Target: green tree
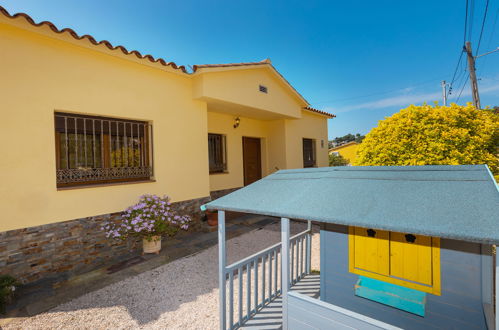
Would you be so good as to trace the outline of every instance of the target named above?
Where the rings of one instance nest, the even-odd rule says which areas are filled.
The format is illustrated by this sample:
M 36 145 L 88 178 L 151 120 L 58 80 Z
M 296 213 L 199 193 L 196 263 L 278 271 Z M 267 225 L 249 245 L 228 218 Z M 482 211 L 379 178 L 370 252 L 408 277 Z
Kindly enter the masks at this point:
M 345 158 L 339 154 L 331 153 L 329 156 L 329 166 L 345 166 L 349 164 L 349 160 Z
M 448 107 L 435 105 L 411 106 L 379 122 L 377 127 L 373 128 L 367 135 L 357 151 L 356 165 L 422 165 L 447 164 L 451 165 L 468 164 L 487 164 L 495 175 L 499 174 L 499 115 L 491 111 L 478 110 L 470 104 L 463 106 L 452 104 Z
M 359 133 L 355 134 L 347 134 L 343 136 L 339 137 L 337 137 L 329 142 L 329 148 L 331 148 L 335 145 L 346 143 L 354 141 L 358 143 L 361 143 L 365 136 Z

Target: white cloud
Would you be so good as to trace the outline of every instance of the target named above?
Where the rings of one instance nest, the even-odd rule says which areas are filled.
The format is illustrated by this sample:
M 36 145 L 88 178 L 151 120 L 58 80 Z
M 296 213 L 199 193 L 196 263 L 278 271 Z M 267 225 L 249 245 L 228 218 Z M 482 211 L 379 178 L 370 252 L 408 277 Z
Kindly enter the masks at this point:
M 340 107 L 334 107 L 326 108 L 323 110 L 336 113 L 348 112 L 358 110 L 366 110 L 379 109 L 391 107 L 406 107 L 411 104 L 421 104 L 425 102 L 430 104 L 436 101 L 442 102 L 442 92 L 436 92 L 434 93 L 406 94 L 384 98 L 372 101 Z M 499 84 L 497 84 L 479 87 L 480 94 L 485 94 L 497 91 L 499 90 Z M 472 96 L 469 87 L 465 87 L 465 89 L 461 95 L 461 98 Z M 456 100 L 452 96 L 448 102 L 453 102 Z M 403 91 L 409 91 L 413 90 L 412 88 L 408 88 Z

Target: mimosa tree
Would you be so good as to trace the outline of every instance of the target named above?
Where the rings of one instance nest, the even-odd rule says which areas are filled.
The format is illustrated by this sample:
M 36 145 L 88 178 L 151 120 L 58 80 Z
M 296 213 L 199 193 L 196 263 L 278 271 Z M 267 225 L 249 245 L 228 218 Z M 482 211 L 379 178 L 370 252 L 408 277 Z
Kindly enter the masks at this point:
M 490 110 L 478 110 L 470 104 L 463 106 L 452 104 L 448 106 L 428 105 L 416 106 L 412 105 L 391 116 L 379 121 L 378 125 L 369 132 L 359 147 L 355 165 L 429 165 L 446 164 L 450 165 L 469 164 L 487 164 L 495 175 L 499 175 L 499 115 Z

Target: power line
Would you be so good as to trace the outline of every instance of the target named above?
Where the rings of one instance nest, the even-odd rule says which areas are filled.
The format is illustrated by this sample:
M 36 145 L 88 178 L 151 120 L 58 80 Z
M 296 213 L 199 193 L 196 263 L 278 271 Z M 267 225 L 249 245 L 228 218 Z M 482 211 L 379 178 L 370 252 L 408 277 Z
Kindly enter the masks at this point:
M 482 22 L 481 30 L 478 43 L 477 48 L 475 53 L 478 54 L 479 51 L 482 38 L 485 24 L 488 10 L 489 2 L 489 0 L 486 0 L 486 4 L 485 8 L 484 15 Z
M 463 44 L 463 46 L 466 41 L 467 26 L 468 20 L 468 2 L 470 1 L 466 0 L 465 16 L 464 29 Z
M 492 41 L 495 33 L 496 32 L 495 30 L 497 22 L 497 20 L 499 16 L 499 7 L 496 11 L 496 12 L 493 24 L 492 23 L 492 28 L 488 42 L 486 47 L 489 49 L 491 48 Z M 488 61 L 487 58 L 488 60 L 487 56 L 481 63 L 481 71 L 483 71 L 483 69 Z
M 470 7 L 469 27 L 468 36 L 468 40 L 471 40 L 472 36 L 474 19 L 474 14 L 475 4 L 474 0 L 471 0 Z
M 449 89 L 447 93 L 447 97 L 452 93 L 452 89 L 456 76 L 458 70 L 464 53 L 464 51 L 461 51 L 456 67 L 450 84 L 449 87 Z
M 465 81 L 463 85 L 456 101 L 456 103 L 458 103 L 462 93 L 469 79 L 469 76 L 467 76 Z

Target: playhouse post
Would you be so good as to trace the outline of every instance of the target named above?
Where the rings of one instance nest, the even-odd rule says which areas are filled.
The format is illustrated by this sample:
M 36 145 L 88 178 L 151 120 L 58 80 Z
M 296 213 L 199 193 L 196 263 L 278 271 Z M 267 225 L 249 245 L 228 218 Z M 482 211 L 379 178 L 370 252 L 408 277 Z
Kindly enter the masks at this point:
M 290 280 L 289 256 L 290 226 L 290 220 L 287 218 L 281 218 L 281 248 L 282 246 L 281 255 L 281 264 L 282 270 L 281 274 L 282 288 L 282 329 L 286 330 L 287 328 L 288 310 L 287 312 L 288 302 L 288 292 Z
M 226 326 L 226 282 L 225 269 L 226 265 L 225 226 L 225 211 L 218 211 L 218 232 L 219 260 L 219 301 L 220 329 L 224 330 Z

